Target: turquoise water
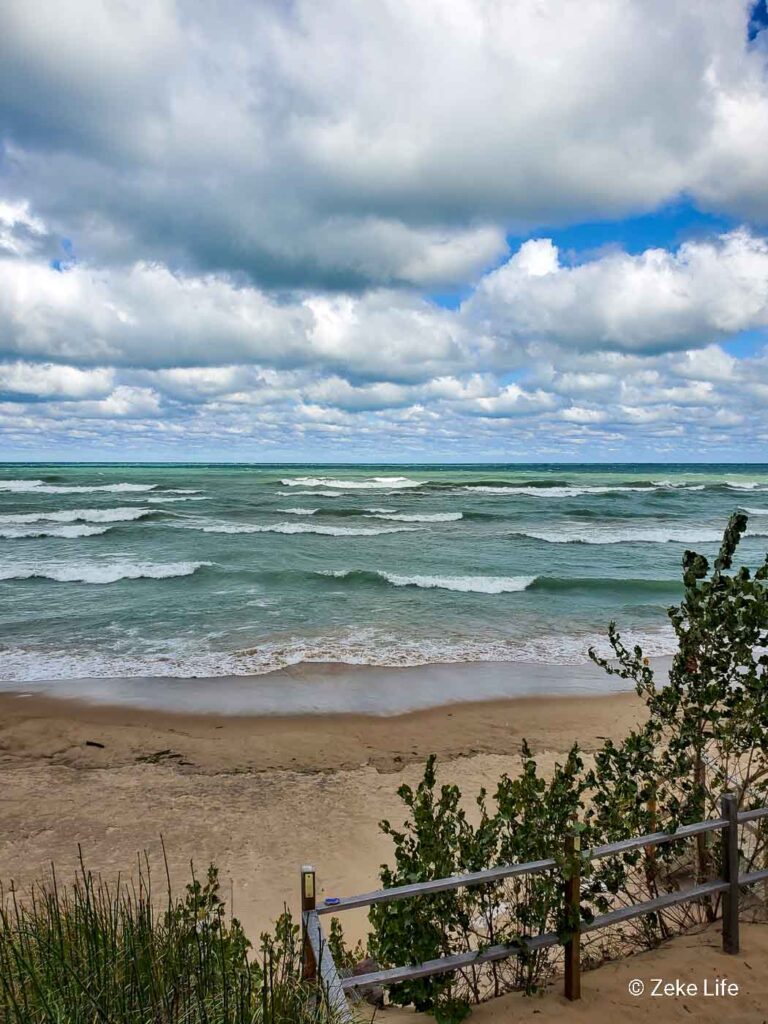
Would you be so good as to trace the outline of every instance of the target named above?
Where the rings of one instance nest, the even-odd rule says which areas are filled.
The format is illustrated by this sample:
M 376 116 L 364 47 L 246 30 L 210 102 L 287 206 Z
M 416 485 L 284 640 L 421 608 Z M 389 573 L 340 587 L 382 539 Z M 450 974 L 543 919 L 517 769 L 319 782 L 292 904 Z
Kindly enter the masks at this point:
M 664 609 L 679 597 L 679 559 L 687 546 L 713 555 L 728 515 L 739 506 L 751 513 L 741 559 L 755 565 L 768 547 L 768 466 L 350 466 L 4 465 L 0 469 L 0 677 L 8 687 L 20 681 L 85 677 L 248 675 L 306 662 L 388 665 L 490 661 L 583 664 L 589 644 L 602 643 L 611 617 L 652 655 L 672 650 Z

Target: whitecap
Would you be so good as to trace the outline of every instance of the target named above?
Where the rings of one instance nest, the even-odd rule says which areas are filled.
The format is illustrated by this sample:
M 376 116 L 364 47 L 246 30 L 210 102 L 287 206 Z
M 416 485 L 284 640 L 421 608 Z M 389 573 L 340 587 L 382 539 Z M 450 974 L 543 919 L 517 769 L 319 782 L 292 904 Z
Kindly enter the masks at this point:
M 379 477 L 373 477 L 367 480 L 346 480 L 331 478 L 301 477 L 281 479 L 280 483 L 285 486 L 293 487 L 298 486 L 311 488 L 316 487 L 348 490 L 353 489 L 407 489 L 421 486 L 422 482 L 407 477 L 397 476 L 383 476 Z
M 198 501 L 203 501 L 210 500 L 210 498 L 206 496 L 195 496 L 189 495 L 187 496 L 172 496 L 168 497 L 160 496 L 151 496 L 140 500 L 143 500 L 149 503 L 158 504 L 163 504 L 179 502 Z
M 154 510 L 138 507 L 121 507 L 109 509 L 81 509 L 0 515 L 0 523 L 8 523 L 27 524 L 43 522 L 71 523 L 76 522 L 110 523 L 136 520 L 154 514 Z
M 310 516 L 315 514 L 320 510 L 316 508 L 312 509 L 296 507 L 298 508 L 287 508 L 278 510 L 282 513 L 303 516 Z
M 366 516 L 366 518 L 376 518 L 394 521 L 411 522 L 421 522 L 425 523 L 436 522 L 451 522 L 461 520 L 464 514 L 460 512 L 426 513 L 421 514 L 393 513 L 376 512 Z
M 299 491 L 277 491 L 278 495 L 283 497 L 310 496 L 337 497 L 343 496 L 344 492 L 335 490 L 301 490 Z
M 207 533 L 239 534 L 246 533 L 311 534 L 330 536 L 373 536 L 404 532 L 412 532 L 414 528 L 405 527 L 362 528 L 296 523 L 280 523 L 265 525 L 225 523 L 187 526 Z
M 552 543 L 578 543 L 598 545 L 629 543 L 716 543 L 722 540 L 722 530 L 692 527 L 673 527 L 661 526 L 644 528 L 640 527 L 592 527 L 588 528 L 564 525 L 550 531 L 522 530 L 516 531 L 516 535 Z M 752 531 L 750 536 L 762 536 L 762 534 Z
M 211 562 L 188 562 L 166 563 L 130 562 L 96 563 L 67 562 L 59 563 L 47 562 L 45 563 L 19 563 L 0 566 L 0 580 L 26 580 L 37 578 L 60 582 L 76 582 L 90 584 L 110 584 L 121 580 L 160 579 L 191 575 L 204 566 L 210 566 Z
M 64 485 L 48 484 L 41 480 L 1 480 L 0 485 L 0 491 L 4 491 L 16 493 L 51 494 L 108 492 L 114 493 L 151 491 L 156 488 L 157 484 L 144 484 L 122 483 L 89 486 L 83 485 Z
M 549 487 L 527 486 L 501 486 L 469 485 L 461 489 L 479 493 L 505 495 L 518 495 L 536 497 L 575 497 L 593 494 L 606 494 L 618 492 L 649 492 L 653 489 L 648 487 L 616 485 L 612 486 L 555 486 Z
M 411 586 L 430 589 L 436 589 L 472 593 L 495 594 L 524 591 L 535 582 L 536 577 L 530 576 L 501 577 L 485 576 L 468 576 L 398 575 L 380 571 L 378 575 L 393 585 L 402 587 Z
M 104 534 L 108 531 L 109 526 L 92 526 L 81 524 L 68 525 L 0 527 L 0 539 L 23 539 L 46 538 L 73 539 L 88 537 Z

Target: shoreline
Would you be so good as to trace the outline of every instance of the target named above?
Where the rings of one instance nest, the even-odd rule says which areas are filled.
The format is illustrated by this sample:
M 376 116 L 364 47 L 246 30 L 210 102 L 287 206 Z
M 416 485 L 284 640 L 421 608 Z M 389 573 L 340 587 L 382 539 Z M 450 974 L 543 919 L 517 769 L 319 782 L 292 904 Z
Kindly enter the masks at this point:
M 536 662 L 483 662 L 439 663 L 404 667 L 305 662 L 260 675 L 208 677 L 119 677 L 96 679 L 55 679 L 0 683 L 0 698 L 10 694 L 30 700 L 47 698 L 98 706 L 131 708 L 168 713 L 262 718 L 355 716 L 389 717 L 455 705 L 538 697 L 600 696 L 633 691 L 632 683 L 607 674 L 595 663 L 551 664 Z M 667 673 L 671 657 L 651 658 L 651 663 L 659 675 Z
M 257 935 L 289 905 L 296 909 L 299 865 L 312 862 L 317 869 L 319 895 L 344 895 L 376 888 L 379 866 L 393 858 L 390 840 L 378 828 L 382 818 L 401 823 L 406 811 L 396 792 L 400 784 L 418 785 L 427 755 L 438 754 L 438 782 L 459 785 L 470 818 L 477 812 L 473 800 L 482 787 L 493 793 L 502 774 L 518 775 L 522 740 L 527 739 L 543 774 L 548 777 L 577 739 L 586 758 L 608 737 L 618 740 L 643 717 L 644 705 L 634 692 L 597 696 L 522 697 L 511 700 L 468 702 L 392 716 L 343 715 L 266 717 L 187 714 L 100 705 L 37 696 L 24 698 L 0 693 L 0 786 L 5 794 L 0 849 L 0 880 L 24 888 L 49 875 L 52 862 L 60 879 L 71 879 L 78 871 L 78 847 L 88 868 L 106 879 L 131 875 L 143 850 L 162 874 L 164 846 L 175 890 L 188 883 L 191 857 L 199 873 L 212 862 L 220 866 L 223 892 L 250 935 Z M 351 912 L 348 933 L 353 941 L 365 932 L 365 912 Z
M 192 713 L 122 705 L 92 703 L 75 699 L 7 692 L 0 694 L 0 766 L 21 768 L 43 763 L 78 768 L 113 768 L 137 764 L 165 764 L 191 773 L 262 772 L 294 771 L 313 774 L 373 766 L 378 772 L 395 772 L 434 753 L 446 761 L 482 755 L 517 755 L 525 738 L 534 750 L 566 750 L 576 739 L 587 753 L 615 728 L 616 721 L 639 715 L 644 705 L 634 692 L 522 696 L 500 700 L 463 701 L 391 715 L 343 714 L 262 716 Z

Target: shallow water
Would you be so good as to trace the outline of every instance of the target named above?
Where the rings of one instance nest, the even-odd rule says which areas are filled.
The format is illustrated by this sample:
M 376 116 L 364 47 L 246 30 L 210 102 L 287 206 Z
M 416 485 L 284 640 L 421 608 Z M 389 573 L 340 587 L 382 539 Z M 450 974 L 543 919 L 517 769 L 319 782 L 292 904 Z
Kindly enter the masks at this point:
M 680 597 L 680 558 L 687 546 L 713 556 L 729 513 L 743 505 L 752 513 L 740 560 L 756 566 L 768 546 L 768 466 L 348 466 L 5 465 L 0 468 L 0 676 L 8 687 L 23 680 L 136 676 L 228 676 L 260 673 L 302 662 L 392 665 L 481 661 L 582 665 L 590 643 L 603 647 L 608 620 L 616 619 L 628 639 L 641 641 L 649 655 L 669 654 L 673 647 L 664 609 Z

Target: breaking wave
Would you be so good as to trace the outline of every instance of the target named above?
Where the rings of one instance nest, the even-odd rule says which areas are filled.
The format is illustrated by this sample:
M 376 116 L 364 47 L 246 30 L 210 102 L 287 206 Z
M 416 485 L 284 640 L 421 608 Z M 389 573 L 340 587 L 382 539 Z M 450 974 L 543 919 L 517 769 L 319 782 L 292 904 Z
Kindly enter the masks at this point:
M 405 587 L 410 586 L 428 589 L 438 589 L 470 593 L 497 594 L 523 591 L 532 585 L 536 577 L 448 576 L 414 575 L 410 576 L 393 574 L 382 572 L 380 576 L 389 583 L 395 586 Z
M 592 633 L 542 636 L 526 641 L 485 638 L 409 637 L 370 627 L 346 631 L 342 634 L 286 638 L 231 652 L 212 651 L 203 642 L 194 650 L 186 636 L 177 642 L 168 641 L 160 653 L 126 655 L 88 651 L 83 653 L 20 647 L 5 649 L 0 662 L 0 678 L 18 681 L 46 679 L 129 677 L 151 676 L 180 678 L 260 675 L 299 664 L 333 664 L 404 667 L 434 664 L 462 664 L 482 662 L 531 663 L 558 665 L 582 665 L 588 662 L 587 648 L 595 647 L 599 654 L 610 656 L 612 652 L 603 633 Z M 646 654 L 653 657 L 671 654 L 676 648 L 675 634 L 668 626 L 658 630 L 627 630 L 622 636 L 628 645 L 640 644 Z
M 428 523 L 433 522 L 451 522 L 461 520 L 464 515 L 460 512 L 426 513 L 420 514 L 394 513 L 377 511 L 367 514 L 365 518 L 376 518 L 395 521 Z
M 58 582 L 74 582 L 90 584 L 110 584 L 121 580 L 160 579 L 193 575 L 198 569 L 213 564 L 208 562 L 149 563 L 145 562 L 81 563 L 19 563 L 15 565 L 0 566 L 0 580 L 28 580 L 36 578 Z
M 0 485 L 0 491 L 17 493 L 54 494 L 91 493 L 101 492 L 122 493 L 151 491 L 156 489 L 157 484 L 143 484 L 121 483 L 98 485 L 65 485 L 49 484 L 42 480 L 1 480 Z
M 397 476 L 382 476 L 371 478 L 367 480 L 345 480 L 332 478 L 302 477 L 281 479 L 280 483 L 285 486 L 293 487 L 326 488 L 346 490 L 367 489 L 378 489 L 391 490 L 412 488 L 421 486 L 422 482 L 407 477 Z
M 105 523 L 112 523 L 137 520 L 150 515 L 156 514 L 154 510 L 137 507 L 122 507 L 110 509 L 82 509 L 16 514 L 6 514 L 0 515 L 0 524 L 12 523 L 19 524 L 27 524 L 45 522 L 70 523 L 78 522 Z
M 412 532 L 413 527 L 395 527 L 367 528 L 328 526 L 316 524 L 292 523 L 281 523 L 265 525 L 225 523 L 214 524 L 196 525 L 185 524 L 185 528 L 195 529 L 207 533 L 235 534 L 252 533 L 302 534 L 314 534 L 328 536 L 372 536 L 403 532 Z
M 104 534 L 109 530 L 110 526 L 92 526 L 80 524 L 65 525 L 4 527 L 0 526 L 0 539 L 26 539 L 43 538 L 74 539 Z
M 511 536 L 525 537 L 550 543 L 578 543 L 598 545 L 628 543 L 715 543 L 722 541 L 722 530 L 716 529 L 689 527 L 685 528 L 660 526 L 651 528 L 628 528 L 594 527 L 587 530 L 581 527 L 563 526 L 550 531 L 522 530 L 514 532 Z M 749 536 L 766 536 L 757 531 L 750 531 Z

